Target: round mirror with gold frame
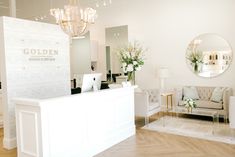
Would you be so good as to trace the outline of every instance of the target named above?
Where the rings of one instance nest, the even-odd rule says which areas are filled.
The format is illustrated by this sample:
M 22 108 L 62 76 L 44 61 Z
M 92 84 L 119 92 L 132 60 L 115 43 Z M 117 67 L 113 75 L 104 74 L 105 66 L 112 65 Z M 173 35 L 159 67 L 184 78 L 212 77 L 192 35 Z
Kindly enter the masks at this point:
M 232 59 L 232 49 L 228 42 L 223 38 L 218 35 L 214 34 L 202 34 L 193 39 L 188 46 L 186 54 L 186 60 L 187 64 L 191 70 L 193 72 L 199 76 L 204 77 L 208 77 L 208 78 L 217 76 L 221 74 L 228 69 L 231 63 Z

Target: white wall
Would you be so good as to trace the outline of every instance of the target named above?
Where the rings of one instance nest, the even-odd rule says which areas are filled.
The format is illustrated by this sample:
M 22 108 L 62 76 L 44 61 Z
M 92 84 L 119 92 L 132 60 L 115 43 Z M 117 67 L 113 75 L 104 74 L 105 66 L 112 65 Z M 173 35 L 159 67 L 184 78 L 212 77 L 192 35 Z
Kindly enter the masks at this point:
M 138 40 L 143 43 L 144 46 L 148 48 L 146 55 L 145 65 L 141 71 L 137 73 L 136 80 L 138 85 L 143 88 L 148 88 L 159 87 L 158 68 L 161 66 L 167 66 L 170 71 L 170 77 L 167 81 L 167 87 L 173 87 L 183 85 L 230 86 L 235 90 L 235 65 L 234 60 L 228 70 L 223 74 L 215 78 L 209 79 L 199 77 L 193 74 L 187 66 L 185 59 L 185 55 L 188 44 L 197 36 L 204 33 L 215 33 L 220 35 L 230 43 L 233 49 L 235 48 L 235 40 L 234 36 L 235 30 L 235 12 L 234 8 L 235 4 L 235 0 L 151 0 L 119 0 L 104 9 L 98 11 L 98 20 L 91 32 L 91 38 L 98 39 L 100 44 L 100 53 L 99 70 L 105 72 L 105 51 L 102 41 L 104 44 L 104 28 L 113 26 L 128 25 L 129 41 Z
M 2 93 L 4 116 L 4 147 L 8 149 L 14 148 L 16 144 L 15 117 L 14 103 L 11 101 L 15 97 L 22 97 L 40 99 L 62 96 L 66 95 L 70 95 L 70 79 L 69 44 L 69 40 L 68 36 L 64 34 L 58 26 L 49 24 L 30 21 L 6 17 L 0 18 L 0 51 L 2 82 Z

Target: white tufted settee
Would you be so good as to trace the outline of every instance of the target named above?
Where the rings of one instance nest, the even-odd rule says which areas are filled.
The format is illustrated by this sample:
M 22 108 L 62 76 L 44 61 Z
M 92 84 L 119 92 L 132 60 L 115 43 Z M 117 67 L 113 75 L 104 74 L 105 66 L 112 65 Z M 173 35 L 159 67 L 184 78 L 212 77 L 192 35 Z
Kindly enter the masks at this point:
M 157 89 L 144 89 L 146 90 L 136 91 L 135 92 L 135 116 L 144 117 L 145 117 L 145 124 L 148 124 L 149 122 L 149 117 L 156 113 L 160 111 L 160 102 L 159 104 L 160 97 L 159 90 Z
M 196 102 L 197 107 L 195 108 L 198 110 L 218 111 L 218 113 L 221 117 L 222 115 L 224 119 L 227 120 L 229 112 L 229 99 L 231 95 L 232 97 L 232 89 L 228 87 L 220 87 L 223 88 L 222 101 L 220 102 L 215 102 L 211 101 L 211 97 L 213 92 L 216 87 L 209 87 L 195 86 L 196 89 L 199 97 L 199 100 L 195 100 Z M 184 107 L 183 102 L 184 93 L 183 88 L 178 88 L 176 94 L 176 98 L 178 102 L 178 107 Z

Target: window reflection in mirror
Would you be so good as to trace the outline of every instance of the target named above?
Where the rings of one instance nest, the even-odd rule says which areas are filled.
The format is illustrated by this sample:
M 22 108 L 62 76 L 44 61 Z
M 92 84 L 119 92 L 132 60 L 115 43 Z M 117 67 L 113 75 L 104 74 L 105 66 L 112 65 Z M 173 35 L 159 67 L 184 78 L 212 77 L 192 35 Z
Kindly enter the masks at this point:
M 204 34 L 195 38 L 189 45 L 187 49 L 186 56 L 186 60 L 189 67 L 193 72 L 199 76 L 206 77 L 214 77 L 219 75 L 223 73 L 229 66 L 232 60 L 232 50 L 230 46 L 226 40 L 219 36 L 215 34 Z
M 119 59 L 117 55 L 117 50 L 122 47 L 128 44 L 128 26 L 126 25 L 124 26 L 110 27 L 105 29 L 105 35 L 106 53 L 106 67 L 107 81 L 114 82 L 116 82 L 116 76 L 118 76 L 122 74 L 122 70 L 121 65 Z

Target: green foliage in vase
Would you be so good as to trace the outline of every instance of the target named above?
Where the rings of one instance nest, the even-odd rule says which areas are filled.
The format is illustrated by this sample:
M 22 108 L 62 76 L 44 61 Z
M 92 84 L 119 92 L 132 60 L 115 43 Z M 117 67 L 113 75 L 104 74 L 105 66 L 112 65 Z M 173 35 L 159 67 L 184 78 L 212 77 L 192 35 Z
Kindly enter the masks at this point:
M 192 64 L 196 64 L 203 63 L 203 57 L 204 57 L 202 53 L 203 52 L 197 51 L 193 51 L 189 53 L 188 54 L 186 57 L 191 63 Z

